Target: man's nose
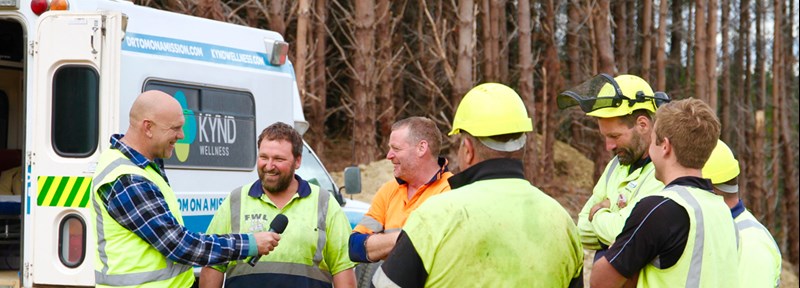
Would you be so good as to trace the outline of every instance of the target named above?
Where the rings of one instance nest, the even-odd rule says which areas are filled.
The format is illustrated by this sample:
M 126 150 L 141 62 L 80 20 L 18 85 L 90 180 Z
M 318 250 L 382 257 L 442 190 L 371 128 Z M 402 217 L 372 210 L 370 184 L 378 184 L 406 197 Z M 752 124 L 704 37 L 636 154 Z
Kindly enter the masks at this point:
M 606 138 L 605 141 L 605 148 L 607 151 L 611 151 L 617 147 L 616 141 L 611 139 Z

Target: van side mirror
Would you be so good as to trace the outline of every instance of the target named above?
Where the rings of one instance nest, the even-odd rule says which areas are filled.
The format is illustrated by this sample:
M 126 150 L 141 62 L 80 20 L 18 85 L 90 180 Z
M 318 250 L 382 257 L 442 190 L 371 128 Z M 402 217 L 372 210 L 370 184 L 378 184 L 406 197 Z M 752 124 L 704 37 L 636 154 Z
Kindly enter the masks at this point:
M 356 166 L 349 166 L 344 169 L 344 179 L 345 185 L 344 189 L 346 194 L 357 194 L 361 193 L 361 181 L 360 168 Z

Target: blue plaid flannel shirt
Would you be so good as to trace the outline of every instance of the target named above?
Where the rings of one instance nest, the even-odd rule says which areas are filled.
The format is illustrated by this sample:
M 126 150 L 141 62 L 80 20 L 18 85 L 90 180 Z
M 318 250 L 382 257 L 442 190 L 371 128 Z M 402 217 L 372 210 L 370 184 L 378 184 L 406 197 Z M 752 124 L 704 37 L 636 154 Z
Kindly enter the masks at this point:
M 203 266 L 241 259 L 257 254 L 257 247 L 250 247 L 250 234 L 207 235 L 202 233 L 188 231 L 184 226 L 180 225 L 169 209 L 161 191 L 154 183 L 139 175 L 123 175 L 114 182 L 107 184 L 100 188 L 100 198 L 110 215 L 114 219 L 122 226 L 133 232 L 168 258 L 179 263 L 198 266 Z M 120 141 L 122 134 L 114 134 L 110 140 L 112 149 L 118 149 L 136 165 L 143 169 L 151 164 L 160 173 L 167 183 L 169 183 L 163 167 L 163 160 L 158 158 L 154 161 L 150 161 L 140 153 Z

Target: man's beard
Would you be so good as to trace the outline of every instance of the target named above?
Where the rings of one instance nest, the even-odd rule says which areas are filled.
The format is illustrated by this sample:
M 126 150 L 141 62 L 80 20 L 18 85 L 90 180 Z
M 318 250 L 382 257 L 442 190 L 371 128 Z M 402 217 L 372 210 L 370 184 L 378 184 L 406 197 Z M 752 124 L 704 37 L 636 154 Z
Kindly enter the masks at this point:
M 647 148 L 647 144 L 642 138 L 639 134 L 634 132 L 631 140 L 630 147 L 617 147 L 611 151 L 618 157 L 620 164 L 625 165 L 630 165 L 641 159 L 643 155 Z
M 259 172 L 262 185 L 264 189 L 271 193 L 276 193 L 281 192 L 287 189 L 291 183 L 294 176 L 295 169 L 291 168 L 289 172 L 284 175 L 279 175 L 278 181 L 275 185 L 271 185 L 265 180 L 266 176 L 266 172 L 261 171 Z

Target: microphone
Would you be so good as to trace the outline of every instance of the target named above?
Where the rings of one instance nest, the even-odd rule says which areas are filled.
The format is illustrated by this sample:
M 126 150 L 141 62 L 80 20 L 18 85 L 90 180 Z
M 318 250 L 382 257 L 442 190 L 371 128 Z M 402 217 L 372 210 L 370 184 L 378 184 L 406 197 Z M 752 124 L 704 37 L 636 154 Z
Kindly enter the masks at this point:
M 270 224 L 270 228 L 267 232 L 274 232 L 278 234 L 282 234 L 286 228 L 288 224 L 288 218 L 282 214 L 278 214 L 272 221 Z M 256 255 L 246 262 L 251 266 L 255 266 L 257 262 L 258 262 L 262 255 Z

